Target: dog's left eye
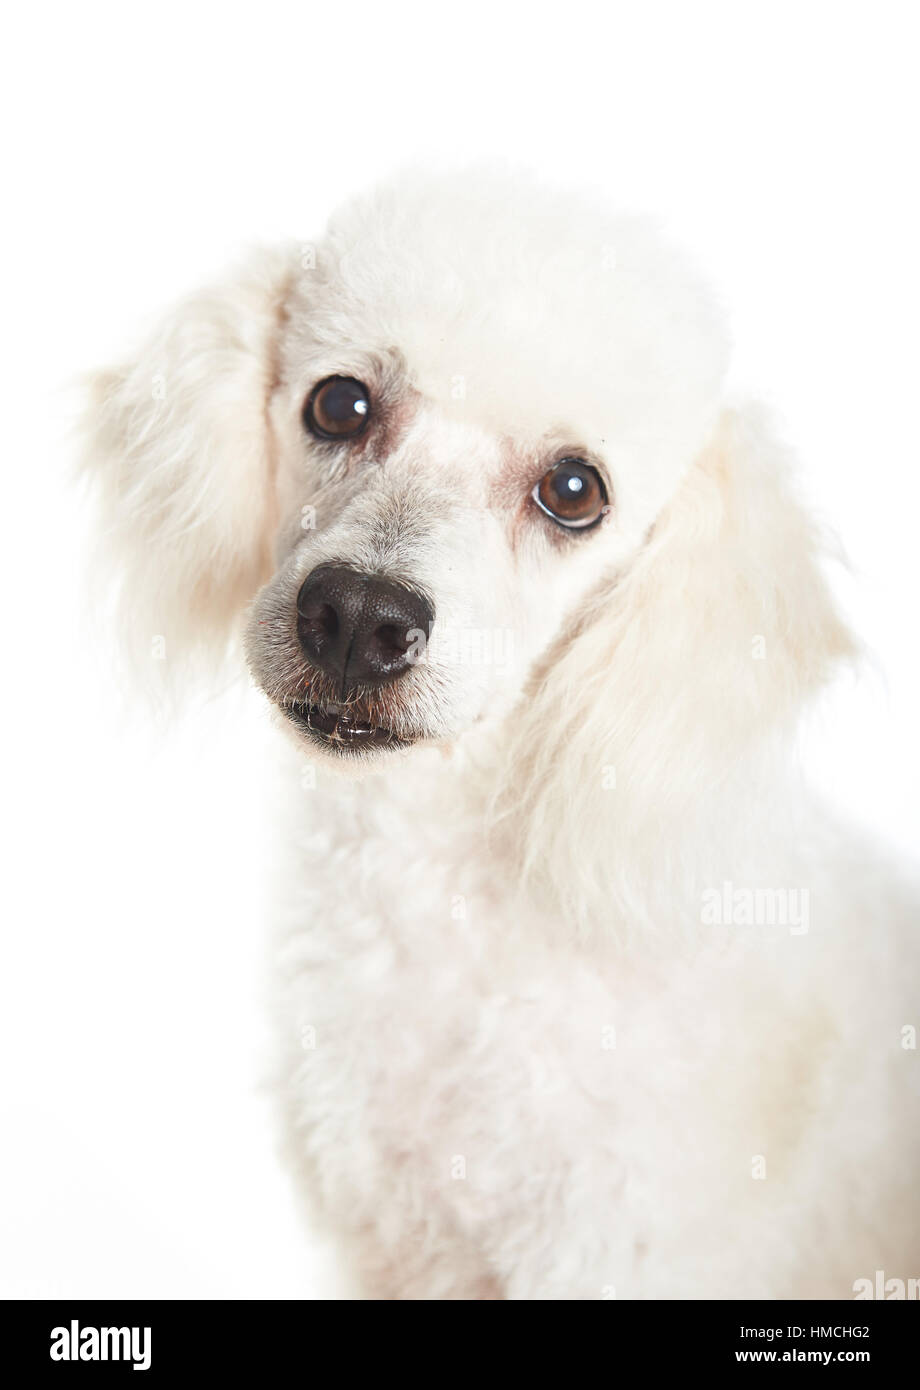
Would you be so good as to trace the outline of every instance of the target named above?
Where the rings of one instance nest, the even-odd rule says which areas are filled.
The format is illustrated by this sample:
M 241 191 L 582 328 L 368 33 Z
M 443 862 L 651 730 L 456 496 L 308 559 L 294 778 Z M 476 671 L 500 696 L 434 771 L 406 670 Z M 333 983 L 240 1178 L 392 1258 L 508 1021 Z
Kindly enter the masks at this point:
M 580 458 L 564 458 L 547 472 L 533 490 L 532 496 L 538 506 L 560 525 L 568 529 L 582 529 L 593 526 L 601 519 L 607 508 L 607 494 L 602 478 L 595 468 Z
M 366 387 L 360 382 L 352 378 L 333 376 L 322 381 L 313 389 L 305 405 L 303 415 L 305 425 L 317 437 L 328 440 L 352 438 L 364 431 L 370 416 L 370 396 Z

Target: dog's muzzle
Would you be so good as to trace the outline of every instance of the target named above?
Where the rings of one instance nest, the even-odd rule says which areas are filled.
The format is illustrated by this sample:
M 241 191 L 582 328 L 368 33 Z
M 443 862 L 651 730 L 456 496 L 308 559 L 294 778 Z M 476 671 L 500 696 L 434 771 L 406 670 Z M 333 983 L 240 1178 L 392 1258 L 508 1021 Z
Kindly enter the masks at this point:
M 376 694 L 406 675 L 428 639 L 435 616 L 431 604 L 412 587 L 384 576 L 370 574 L 341 563 L 326 563 L 314 569 L 301 586 L 297 600 L 297 632 L 300 646 L 316 679 L 312 680 L 309 698 L 286 706 L 286 712 L 312 734 L 342 749 L 406 743 L 377 716 L 384 703 Z

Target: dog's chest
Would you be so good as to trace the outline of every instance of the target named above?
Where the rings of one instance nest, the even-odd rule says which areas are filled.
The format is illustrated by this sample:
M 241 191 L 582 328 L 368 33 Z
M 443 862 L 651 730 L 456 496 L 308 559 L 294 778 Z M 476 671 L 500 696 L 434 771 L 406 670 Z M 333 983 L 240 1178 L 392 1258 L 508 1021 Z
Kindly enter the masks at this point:
M 724 1166 L 746 1175 L 750 1148 L 729 1153 L 718 1098 L 725 1095 L 727 1059 L 733 1074 L 744 1000 L 726 1015 L 718 976 L 649 958 L 645 965 L 574 948 L 570 934 L 543 919 L 537 903 L 522 906 L 500 863 L 488 855 L 477 825 L 393 799 L 382 805 L 354 796 L 319 807 L 301 838 L 296 878 L 277 952 L 286 1060 L 297 1128 L 321 1153 L 327 1195 L 358 1210 L 386 1185 L 405 1186 L 406 1202 L 425 1192 L 476 1238 L 528 1189 L 618 1217 L 622 1238 L 640 1247 L 659 1218 L 661 1202 L 698 1201 L 713 1143 L 719 1144 Z

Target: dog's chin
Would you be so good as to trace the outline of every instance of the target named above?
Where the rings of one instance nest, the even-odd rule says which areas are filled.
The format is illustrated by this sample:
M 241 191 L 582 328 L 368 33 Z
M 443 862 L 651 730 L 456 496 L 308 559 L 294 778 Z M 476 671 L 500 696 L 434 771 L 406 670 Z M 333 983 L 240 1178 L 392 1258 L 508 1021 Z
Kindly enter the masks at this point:
M 287 702 L 280 707 L 287 721 L 314 747 L 336 758 L 357 758 L 380 757 L 389 752 L 405 750 L 422 741 L 423 735 L 395 731 L 379 721 L 367 707 L 329 702 L 317 705 L 306 701 Z

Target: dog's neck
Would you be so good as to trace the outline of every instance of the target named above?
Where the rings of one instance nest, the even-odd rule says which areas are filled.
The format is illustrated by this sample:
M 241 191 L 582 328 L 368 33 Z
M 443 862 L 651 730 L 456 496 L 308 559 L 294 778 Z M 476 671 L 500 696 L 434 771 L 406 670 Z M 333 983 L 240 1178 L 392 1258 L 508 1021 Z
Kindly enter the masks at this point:
M 480 730 L 451 748 L 431 747 L 394 755 L 385 766 L 354 779 L 320 763 L 309 791 L 310 820 L 335 842 L 340 829 L 343 849 L 359 844 L 362 862 L 381 865 L 395 883 L 435 876 L 446 898 L 471 896 L 500 902 L 503 921 L 528 921 L 530 930 L 563 931 L 583 941 L 691 933 L 700 921 L 704 896 L 732 881 L 740 886 L 790 888 L 796 829 L 788 818 L 789 792 L 769 782 L 755 759 L 734 772 L 743 797 L 724 785 L 701 789 L 692 816 L 656 791 L 616 781 L 615 769 L 599 766 L 592 777 L 574 778 L 568 794 L 561 798 L 557 784 L 528 781 L 501 755 L 509 735 L 500 727 Z M 786 821 L 778 821 L 774 808 L 779 794 L 787 805 Z M 302 785 L 302 759 L 293 779 Z

